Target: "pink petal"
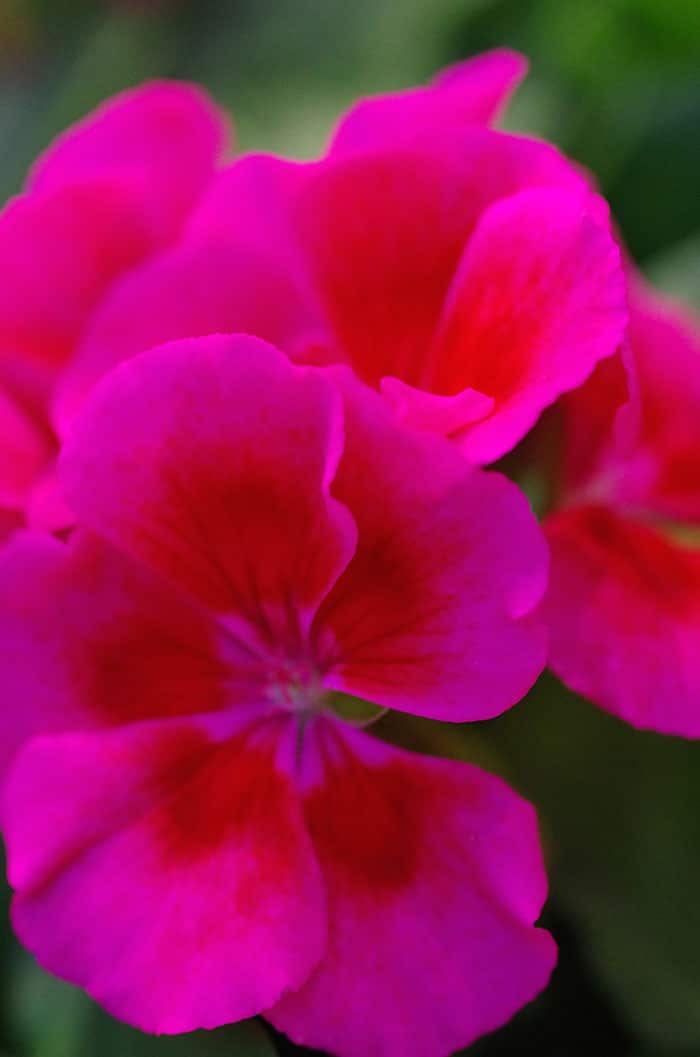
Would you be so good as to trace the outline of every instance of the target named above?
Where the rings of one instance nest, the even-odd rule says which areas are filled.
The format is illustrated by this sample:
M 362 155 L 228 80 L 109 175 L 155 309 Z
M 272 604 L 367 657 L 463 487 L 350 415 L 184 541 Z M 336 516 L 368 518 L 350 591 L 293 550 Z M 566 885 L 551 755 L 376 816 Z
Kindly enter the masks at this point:
M 500 713 L 524 696 L 543 668 L 545 653 L 543 628 L 531 615 L 546 583 L 547 557 L 542 535 L 522 493 L 501 476 L 471 469 L 452 446 L 440 438 L 407 430 L 396 423 L 384 402 L 342 368 L 330 370 L 346 400 L 346 447 L 333 486 L 333 494 L 350 509 L 359 529 L 357 553 L 322 605 L 315 627 L 319 651 L 331 668 L 326 685 L 404 711 L 450 720 L 484 719 Z
M 133 271 L 109 293 L 96 312 L 75 359 L 59 382 L 55 411 L 56 422 L 63 433 L 99 378 L 115 365 L 137 353 L 175 339 L 238 331 L 257 335 L 291 352 L 320 342 L 317 318 L 308 309 L 291 272 L 275 259 L 268 259 L 257 251 L 216 241 L 187 244 L 164 254 Z
M 290 223 L 290 209 L 294 200 L 301 192 L 315 168 L 314 164 L 292 162 L 270 155 L 244 155 L 224 169 L 210 183 L 188 221 L 186 233 L 187 240 L 209 244 L 218 240 L 232 241 L 254 247 L 261 246 L 278 261 L 284 259 L 291 268 L 302 259 Z
M 257 1014 L 291 987 L 300 987 L 320 958 L 325 938 L 325 908 L 319 873 L 290 771 L 295 731 L 283 722 L 260 721 L 214 733 L 201 724 L 180 721 L 127 727 L 111 734 L 74 734 L 35 739 L 22 753 L 9 780 L 5 808 L 10 880 L 16 890 L 11 916 L 18 935 L 45 968 L 83 987 L 117 1017 L 152 1033 L 177 1033 L 221 1025 Z
M 54 452 L 55 442 L 42 422 L 33 415 L 30 409 L 25 406 L 8 391 L 0 388 L 0 505 L 11 509 L 22 510 L 36 479 L 50 462 Z
M 162 81 L 150 83 L 117 95 L 60 136 L 34 166 L 27 184 L 33 192 L 43 192 L 74 183 L 111 175 L 118 171 L 131 172 L 142 184 L 144 204 L 160 229 L 170 231 L 177 227 L 198 196 L 229 146 L 230 133 L 228 118 L 199 87 L 183 83 Z
M 690 737 L 700 737 L 700 553 L 670 540 L 657 530 L 605 508 L 592 506 L 560 511 L 544 523 L 552 553 L 551 583 L 543 611 L 550 628 L 550 665 L 567 686 L 635 726 Z
M 697 480 L 700 470 L 700 320 L 686 307 L 667 300 L 633 277 L 631 284 L 631 306 L 629 340 L 637 373 L 642 412 L 642 425 L 636 458 L 645 462 L 647 469 L 646 478 L 632 495 L 626 485 L 625 475 L 620 476 L 618 496 L 669 517 L 700 522 L 700 487 Z
M 58 478 L 55 460 L 52 461 L 34 484 L 26 511 L 27 527 L 50 533 L 62 533 L 74 527 L 74 516 L 67 504 Z
M 23 524 L 23 520 L 22 516 L 18 511 L 0 506 L 0 546 L 11 539 L 18 530 L 22 528 Z
M 305 813 L 326 886 L 329 915 L 328 951 L 308 983 L 264 1015 L 296 1042 L 346 1057 L 444 1057 L 505 1022 L 546 985 L 557 954 L 549 934 L 533 927 L 547 892 L 534 811 L 499 780 L 471 766 L 406 753 L 322 720 L 310 735 L 321 758 L 322 774 L 305 795 Z
M 560 402 L 562 438 L 560 489 L 565 497 L 595 493 L 600 500 L 609 497 L 611 487 L 619 476 L 621 464 L 628 462 L 623 472 L 626 487 L 630 482 L 628 457 L 638 444 L 641 408 L 638 389 L 638 374 L 626 336 L 620 356 L 609 357 L 598 364 L 585 384 L 565 395 Z
M 360 377 L 375 387 L 385 375 L 422 389 L 433 368 L 428 354 L 445 296 L 467 241 L 485 208 L 497 200 L 527 187 L 564 186 L 582 194 L 583 181 L 556 152 L 540 143 L 473 127 L 456 132 L 434 131 L 415 141 L 368 154 L 332 157 L 312 167 L 292 198 L 293 224 L 338 343 Z
M 527 61 L 518 53 L 504 49 L 496 49 L 445 69 L 428 88 L 417 88 L 361 100 L 341 120 L 331 142 L 329 153 L 337 154 L 383 147 L 433 129 L 474 123 L 487 124 L 496 118 L 505 106 L 510 96 L 527 72 Z
M 34 734 L 65 730 L 87 730 L 149 718 L 178 716 L 219 710 L 232 704 L 260 699 L 264 683 L 258 659 L 173 588 L 136 563 L 95 538 L 78 533 L 67 546 L 43 535 L 23 533 L 7 544 L 0 559 L 0 681 L 6 706 L 0 714 L 0 770 L 4 769 L 21 743 Z
M 0 268 L 4 277 L 0 292 L 0 346 L 43 363 L 59 365 L 70 355 L 89 314 L 112 281 L 125 270 L 140 261 L 153 248 L 156 237 L 149 215 L 141 210 L 136 186 L 128 177 L 105 175 L 86 183 L 59 187 L 13 200 L 0 215 Z
M 296 228 L 296 206 L 314 177 L 317 167 L 314 163 L 297 163 L 267 155 L 247 155 L 226 169 L 211 184 L 189 221 L 186 232 L 187 243 L 205 253 L 211 246 L 227 247 L 237 262 L 236 284 L 243 287 L 243 295 L 232 295 L 229 316 L 231 329 L 255 334 L 270 339 L 297 362 L 326 364 L 340 362 L 346 358 L 329 327 L 325 309 L 310 266 L 306 248 Z M 243 272 L 252 266 L 255 272 L 268 269 L 276 288 L 268 296 L 268 302 L 275 300 L 275 311 L 263 310 L 262 298 L 250 298 L 254 304 L 246 303 L 246 280 Z
M 618 350 L 627 320 L 625 289 L 619 251 L 610 233 L 596 222 L 581 195 L 562 190 L 527 190 L 491 207 L 482 218 L 468 246 L 447 300 L 441 328 L 433 351 L 434 371 L 429 384 L 437 393 L 454 394 L 469 388 L 494 398 L 496 405 L 489 419 L 472 426 L 457 438 L 464 453 L 475 462 L 489 462 L 503 455 L 530 429 L 543 409 L 564 392 L 579 386 L 588 376 L 597 362 Z
M 53 364 L 63 362 L 71 352 L 92 309 L 116 277 L 173 237 L 211 177 L 228 138 L 224 118 L 197 88 L 162 82 L 122 94 L 61 136 L 32 169 L 27 192 L 0 213 L 0 267 L 4 277 L 0 298 L 0 344 L 11 351 Z
M 218 336 L 166 345 L 121 365 L 102 382 L 66 443 L 62 461 L 64 491 L 81 522 L 135 555 L 226 618 L 231 627 L 254 628 L 268 651 L 298 643 L 316 608 L 353 553 L 356 532 L 348 513 L 328 493 L 342 447 L 342 407 L 332 384 L 317 371 L 292 367 L 283 355 L 264 342 L 243 336 Z
M 399 421 L 408 423 L 415 428 L 448 436 L 455 432 L 462 432 L 466 426 L 484 419 L 494 410 L 495 400 L 473 389 L 465 389 L 453 396 L 442 396 L 414 388 L 395 378 L 387 377 L 381 380 L 380 391 L 392 406 Z

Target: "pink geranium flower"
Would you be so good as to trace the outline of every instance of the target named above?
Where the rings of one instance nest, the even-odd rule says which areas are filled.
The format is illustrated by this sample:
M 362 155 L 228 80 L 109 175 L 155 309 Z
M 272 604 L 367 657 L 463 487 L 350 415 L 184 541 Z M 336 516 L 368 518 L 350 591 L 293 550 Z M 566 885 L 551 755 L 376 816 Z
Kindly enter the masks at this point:
M 430 87 L 361 102 L 342 120 L 321 160 L 302 164 L 259 155 L 242 158 L 217 177 L 196 207 L 177 246 L 135 271 L 103 301 L 57 399 L 58 426 L 65 429 L 97 378 L 119 361 L 159 342 L 215 332 L 244 331 L 269 339 L 300 362 L 349 364 L 360 378 L 383 393 L 403 421 L 451 437 L 471 460 L 481 464 L 502 456 L 527 432 L 547 405 L 585 380 L 597 363 L 618 350 L 627 317 L 618 247 L 610 234 L 606 207 L 579 171 L 549 145 L 483 127 L 523 73 L 523 61 L 509 52 L 495 52 L 449 70 Z
M 182 83 L 153 83 L 115 98 L 59 138 L 33 167 L 23 192 L 0 213 L 0 268 L 4 277 L 0 294 L 0 537 L 24 520 L 26 512 L 41 523 L 60 524 L 65 514 L 53 488 L 51 470 L 57 447 L 51 413 L 52 393 L 63 369 L 77 351 L 97 305 L 124 275 L 176 240 L 185 219 L 222 158 L 228 139 L 228 122 L 200 90 Z
M 630 277 L 630 324 L 626 374 L 621 363 L 607 362 L 579 392 L 568 397 L 564 409 L 564 466 L 559 508 L 544 523 L 552 551 L 552 576 L 545 609 L 551 632 L 551 666 L 568 686 L 636 726 L 693 737 L 700 736 L 700 521 L 700 329 L 688 312 L 656 295 L 635 276 Z
M 487 719 L 513 704 L 532 684 L 545 660 L 542 630 L 533 614 L 546 582 L 546 552 L 540 531 L 520 491 L 501 476 L 470 468 L 448 442 L 399 427 L 382 401 L 343 368 L 297 367 L 258 339 L 239 336 L 184 341 L 137 356 L 104 380 L 76 422 L 62 458 L 63 485 L 79 525 L 68 545 L 42 535 L 19 534 L 1 559 L 3 743 L 6 753 L 24 743 L 10 771 L 3 808 L 16 930 L 44 966 L 87 989 L 115 1015 L 151 1032 L 184 1032 L 262 1013 L 294 1039 L 346 1056 L 440 1057 L 502 1023 L 545 985 L 555 958 L 551 937 L 533 926 L 546 891 L 533 810 L 500 781 L 470 766 L 413 755 L 373 739 L 333 714 L 332 693 L 358 694 L 386 707 L 452 720 Z
M 97 379 L 118 361 L 168 339 L 242 330 L 271 339 L 296 359 L 349 362 L 365 380 L 382 388 L 401 416 L 422 428 L 453 435 L 475 461 L 487 461 L 506 451 L 556 395 L 584 379 L 596 361 L 612 351 L 621 325 L 616 252 L 609 239 L 604 209 L 571 166 L 549 146 L 480 129 L 495 117 L 526 70 L 522 56 L 500 49 L 446 70 L 431 86 L 361 101 L 340 121 L 323 162 L 299 166 L 269 158 L 249 158 L 230 170 L 196 208 L 227 145 L 227 123 L 204 95 L 187 85 L 156 83 L 118 97 L 60 138 L 32 170 L 25 191 L 0 214 L 0 260 L 5 278 L 0 300 L 0 539 L 25 522 L 47 529 L 64 528 L 69 518 L 52 470 L 58 440 Z

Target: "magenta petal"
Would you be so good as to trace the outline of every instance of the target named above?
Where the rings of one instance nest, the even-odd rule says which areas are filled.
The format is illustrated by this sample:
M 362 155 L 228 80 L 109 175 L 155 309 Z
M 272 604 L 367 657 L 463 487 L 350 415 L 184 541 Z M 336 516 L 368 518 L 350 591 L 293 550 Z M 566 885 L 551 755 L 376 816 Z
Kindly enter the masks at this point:
M 534 423 L 542 410 L 562 393 L 583 383 L 598 362 L 618 350 L 627 320 L 625 285 L 619 250 L 610 233 L 595 221 L 583 195 L 557 189 L 536 189 L 520 193 L 492 206 L 483 216 L 467 249 L 450 291 L 433 351 L 434 367 L 430 388 L 449 395 L 469 387 L 494 398 L 496 404 L 490 417 L 466 430 L 458 439 L 463 452 L 476 463 L 490 462 L 506 453 Z
M 255 627 L 267 650 L 295 641 L 313 617 L 315 609 L 354 551 L 356 530 L 348 511 L 328 495 L 342 447 L 342 405 L 330 381 L 312 368 L 294 368 L 282 354 L 258 339 L 240 336 L 210 337 L 166 345 L 126 362 L 102 381 L 67 440 L 61 463 L 66 494 L 80 521 L 139 558 L 237 626 Z
M 74 527 L 74 518 L 72 510 L 68 507 L 58 479 L 55 460 L 52 461 L 35 483 L 27 506 L 26 517 L 28 528 L 51 533 L 61 533 Z
M 0 342 L 5 350 L 60 365 L 72 352 L 90 312 L 115 278 L 173 237 L 212 176 L 228 135 L 223 117 L 197 88 L 161 82 L 119 95 L 59 138 L 33 168 L 26 193 L 9 204 L 0 215 L 0 268 L 4 277 L 0 298 Z
M 543 611 L 550 629 L 550 665 L 567 686 L 635 726 L 688 737 L 700 737 L 700 553 L 667 539 L 659 531 L 602 507 L 581 507 L 554 514 L 545 524 L 552 555 L 551 583 Z
M 534 811 L 501 781 L 471 766 L 407 753 L 322 720 L 310 736 L 321 759 L 321 771 L 306 795 L 304 809 L 325 884 L 329 917 L 328 952 L 307 984 L 264 1015 L 296 1042 L 344 1057 L 399 1054 L 403 1057 L 444 1057 L 505 1022 L 546 985 L 556 958 L 554 943 L 547 932 L 533 927 L 547 892 Z
M 61 135 L 34 166 L 28 183 L 30 191 L 42 193 L 63 186 L 119 172 L 129 173 L 141 183 L 144 205 L 160 230 L 171 231 L 179 224 L 205 185 L 228 146 L 230 136 L 228 119 L 199 87 L 183 83 L 162 81 L 150 83 L 116 96 Z
M 202 724 L 188 721 L 131 726 L 114 733 L 66 735 L 35 739 L 22 753 L 12 773 L 4 803 L 10 879 L 17 892 L 12 907 L 13 924 L 23 942 L 48 970 L 85 988 L 115 1016 L 151 1033 L 177 1033 L 226 1024 L 261 1012 L 289 988 L 301 986 L 320 957 L 325 939 L 325 905 L 317 866 L 290 771 L 295 731 L 273 720 L 214 735 Z
M 10 540 L 16 532 L 23 527 L 23 517 L 18 511 L 0 506 L 0 545 Z
M 54 453 L 54 443 L 48 431 L 27 408 L 8 391 L 0 388 L 0 506 L 10 509 L 22 510 L 36 479 L 49 464 Z
M 629 474 L 623 466 L 615 492 L 623 501 L 649 509 L 666 517 L 700 523 L 700 375 L 700 319 L 686 307 L 662 297 L 646 286 L 636 276 L 631 278 L 629 340 L 636 370 L 642 421 L 636 451 L 632 457 Z M 636 465 L 645 472 L 633 476 Z
M 345 394 L 345 447 L 332 492 L 351 511 L 359 529 L 357 553 L 322 605 L 315 626 L 320 649 L 329 667 L 325 685 L 407 712 L 458 721 L 489 718 L 516 703 L 532 685 L 544 666 L 545 646 L 542 624 L 531 616 L 546 583 L 547 555 L 543 537 L 522 493 L 503 477 L 470 468 L 447 440 L 400 427 L 381 398 L 341 368 L 330 372 Z
M 504 49 L 498 49 L 457 64 L 443 71 L 430 86 L 365 99 L 354 105 L 341 120 L 333 136 L 329 150 L 334 155 L 386 146 L 433 129 L 474 123 L 487 125 L 498 115 L 527 71 L 527 61 L 518 53 Z
M 461 433 L 467 426 L 484 419 L 494 410 L 495 399 L 473 389 L 465 389 L 452 396 L 443 396 L 414 388 L 395 378 L 387 377 L 381 380 L 380 391 L 392 406 L 399 421 L 408 423 L 415 428 L 448 436 L 456 432 Z
M 572 193 L 583 196 L 583 181 L 556 152 L 542 144 L 473 126 L 455 132 L 432 131 L 415 140 L 368 154 L 333 156 L 311 167 L 284 209 L 292 210 L 293 225 L 327 317 L 347 360 L 364 380 L 375 387 L 388 375 L 425 390 L 433 370 L 430 349 L 448 289 L 468 241 L 485 209 L 502 198 L 529 187 L 554 186 L 572 188 Z
M 59 365 L 70 355 L 88 316 L 110 283 L 122 272 L 142 260 L 158 241 L 149 214 L 141 209 L 138 190 L 129 176 L 107 174 L 90 182 L 60 187 L 15 199 L 0 213 L 0 265 L 4 278 L 0 292 L 0 343 L 3 348 L 43 363 Z
M 272 155 L 245 155 L 223 170 L 209 185 L 188 222 L 185 234 L 188 243 L 209 245 L 218 243 L 259 250 L 265 259 L 276 261 L 293 274 L 295 282 L 302 282 L 307 265 L 293 225 L 293 203 L 308 183 L 316 169 L 316 164 L 291 162 Z M 313 297 L 310 286 L 305 293 Z
M 638 478 L 638 471 L 634 472 L 628 458 L 634 452 L 639 440 L 641 408 L 639 396 L 638 371 L 631 355 L 629 331 L 619 355 L 608 358 L 599 363 L 585 384 L 565 395 L 560 404 L 562 428 L 561 477 L 561 495 L 584 494 L 592 489 L 606 495 L 613 481 L 631 491 Z M 620 464 L 626 466 L 621 477 L 619 471 Z
M 230 705 L 261 698 L 264 682 L 259 661 L 246 644 L 236 641 L 180 593 L 134 561 L 95 538 L 78 532 L 68 546 L 38 534 L 22 533 L 6 545 L 0 560 L 0 681 L 6 706 L 0 713 L 0 771 L 4 769 L 19 745 L 34 734 L 65 730 L 86 730 L 157 717 L 169 717 L 216 711 Z
M 105 299 L 95 314 L 75 358 L 59 382 L 55 406 L 55 420 L 62 433 L 102 375 L 126 358 L 171 340 L 239 331 L 261 337 L 288 351 L 322 342 L 317 318 L 308 310 L 291 273 L 283 264 L 244 247 L 212 242 L 185 245 L 159 256 L 129 274 Z
M 38 534 L 16 533 L 0 552 L 0 677 L 5 705 L 0 711 L 0 778 L 4 776 L 7 767 L 18 747 L 36 733 L 63 729 L 84 718 L 73 700 L 65 673 L 65 659 L 59 638 L 58 649 L 46 650 L 37 647 L 50 636 L 60 632 L 70 618 L 53 608 L 54 589 L 64 567 L 65 547 L 52 538 Z

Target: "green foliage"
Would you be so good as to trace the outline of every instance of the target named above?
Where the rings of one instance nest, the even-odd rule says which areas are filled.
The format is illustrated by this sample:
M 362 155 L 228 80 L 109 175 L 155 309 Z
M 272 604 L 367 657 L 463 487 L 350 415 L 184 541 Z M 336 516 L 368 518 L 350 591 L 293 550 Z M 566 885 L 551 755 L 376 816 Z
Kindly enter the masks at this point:
M 492 725 L 492 737 L 509 762 L 516 784 L 538 807 L 548 857 L 553 895 L 579 929 L 591 967 L 614 1000 L 626 1025 L 651 1046 L 700 1051 L 700 974 L 698 967 L 700 848 L 700 743 L 635 730 L 565 691 L 552 677 L 545 677 L 526 701 Z

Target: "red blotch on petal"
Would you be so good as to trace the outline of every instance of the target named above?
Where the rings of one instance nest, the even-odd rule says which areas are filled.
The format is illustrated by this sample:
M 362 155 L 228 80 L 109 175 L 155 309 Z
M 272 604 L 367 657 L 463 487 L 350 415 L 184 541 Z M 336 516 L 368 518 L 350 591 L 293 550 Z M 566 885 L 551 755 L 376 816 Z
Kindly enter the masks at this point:
M 700 736 L 700 664 L 700 552 L 673 540 L 658 527 L 609 508 L 592 506 L 560 510 L 544 523 L 552 553 L 552 576 L 542 612 L 550 627 L 550 666 L 568 687 L 635 726 L 688 737 Z
M 163 758 L 154 760 L 154 765 L 168 787 L 177 790 L 153 816 L 154 831 L 163 864 L 169 866 L 189 863 L 199 858 L 206 858 L 228 841 L 238 842 L 249 830 L 254 819 L 257 846 L 255 872 L 250 875 L 248 912 L 252 911 L 256 889 L 263 877 L 272 879 L 281 872 L 289 858 L 288 833 L 293 831 L 292 812 L 294 805 L 289 777 L 275 767 L 276 740 L 270 737 L 269 733 L 256 741 L 254 731 L 245 731 L 215 747 L 205 736 L 197 739 L 188 732 L 189 750 L 185 759 L 173 756 L 173 746 L 165 744 Z
M 305 811 L 311 835 L 326 868 L 345 879 L 354 888 L 358 887 L 382 897 L 394 890 L 401 890 L 411 883 L 418 867 L 422 834 L 413 813 L 411 831 L 406 830 L 406 801 L 420 804 L 421 815 L 430 811 L 429 792 L 421 774 L 418 781 L 402 758 L 392 759 L 381 767 L 371 766 L 350 750 L 339 738 L 335 747 L 337 755 L 327 759 L 324 784 L 311 792 L 306 801 Z
M 651 602 L 662 611 L 670 616 L 682 617 L 700 611 L 700 553 L 696 562 L 692 563 L 692 554 L 652 527 L 637 521 L 632 522 L 603 506 L 582 507 L 576 514 L 577 528 L 577 545 L 582 560 L 608 566 L 629 594 Z M 628 614 L 629 623 L 634 626 L 638 620 L 638 613 L 631 605 Z M 557 520 L 553 517 L 550 521 L 550 536 L 557 534 Z

